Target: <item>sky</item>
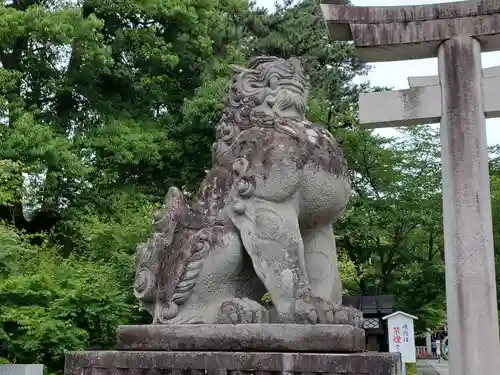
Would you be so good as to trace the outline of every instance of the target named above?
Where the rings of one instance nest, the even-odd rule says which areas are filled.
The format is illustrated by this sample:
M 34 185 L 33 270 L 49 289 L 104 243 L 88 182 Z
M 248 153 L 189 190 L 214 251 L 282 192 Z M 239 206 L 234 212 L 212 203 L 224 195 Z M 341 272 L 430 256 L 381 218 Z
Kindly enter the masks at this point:
M 355 81 L 360 82 L 368 80 L 375 86 L 383 86 L 390 87 L 394 89 L 404 89 L 408 88 L 408 84 L 407 80 L 408 76 L 416 76 L 437 75 L 438 70 L 436 57 L 431 59 L 426 59 L 370 64 L 373 68 L 368 76 L 358 77 Z M 407 5 L 427 4 L 434 2 L 429 0 L 351 0 L 352 4 L 362 6 Z M 495 145 L 500 144 L 500 119 L 487 119 L 487 139 L 489 145 Z M 482 53 L 482 62 L 483 68 L 500 65 L 500 51 L 498 52 Z M 257 5 L 266 7 L 271 10 L 274 8 L 274 0 L 257 0 Z M 378 129 L 377 132 L 382 135 L 393 136 L 397 135 L 395 129 L 387 128 L 389 129 Z M 434 1 L 444 3 L 458 0 L 438 0 Z

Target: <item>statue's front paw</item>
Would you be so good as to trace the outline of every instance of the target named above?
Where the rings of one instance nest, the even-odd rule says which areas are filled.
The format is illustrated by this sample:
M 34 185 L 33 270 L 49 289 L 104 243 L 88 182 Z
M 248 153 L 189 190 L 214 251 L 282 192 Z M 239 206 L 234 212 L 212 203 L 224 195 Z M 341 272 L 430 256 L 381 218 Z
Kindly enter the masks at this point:
M 295 302 L 295 319 L 298 323 L 321 324 L 341 324 L 354 326 L 362 329 L 364 319 L 362 313 L 358 310 L 349 306 L 338 305 L 324 299 L 317 297 L 313 297 L 306 301 L 300 299 Z
M 318 298 L 312 298 L 306 301 L 301 299 L 296 300 L 295 305 L 295 319 L 297 323 L 322 324 L 330 324 L 334 323 L 334 314 L 335 306 L 331 303 L 325 300 Z
M 261 323 L 269 323 L 269 314 L 267 310 L 257 302 L 247 298 L 235 298 L 221 304 L 219 316 L 216 323 L 228 324 Z
M 359 328 L 363 328 L 364 318 L 362 312 L 350 306 L 339 305 L 335 305 L 334 316 L 334 324 L 342 324 L 354 326 Z

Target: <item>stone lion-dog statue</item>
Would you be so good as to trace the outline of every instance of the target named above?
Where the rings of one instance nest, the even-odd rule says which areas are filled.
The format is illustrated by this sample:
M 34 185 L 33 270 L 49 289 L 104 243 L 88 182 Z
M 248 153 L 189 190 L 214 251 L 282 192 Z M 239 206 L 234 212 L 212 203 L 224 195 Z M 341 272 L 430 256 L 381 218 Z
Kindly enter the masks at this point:
M 233 73 L 224 113 L 216 128 L 216 141 L 213 146 L 213 167 L 207 173 L 196 195 L 187 204 L 181 191 L 173 186 L 169 189 L 166 199 L 166 207 L 155 214 L 153 233 L 147 242 L 138 245 L 134 292 L 141 304 L 152 315 L 154 324 L 269 323 L 269 312 L 258 302 L 267 290 L 277 313 L 276 322 L 316 324 L 346 324 L 362 328 L 363 314 L 354 308 L 341 305 L 342 289 L 332 225 L 343 213 L 351 193 L 348 169 L 341 149 L 329 131 L 306 120 L 308 80 L 298 59 L 261 56 L 251 61 L 248 68 L 233 66 Z

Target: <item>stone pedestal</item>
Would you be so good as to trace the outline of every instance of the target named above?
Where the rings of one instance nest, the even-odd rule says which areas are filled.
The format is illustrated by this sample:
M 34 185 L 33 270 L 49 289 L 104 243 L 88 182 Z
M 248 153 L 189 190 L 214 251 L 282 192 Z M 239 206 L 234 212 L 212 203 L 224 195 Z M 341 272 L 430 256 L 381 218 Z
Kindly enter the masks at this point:
M 118 329 L 117 351 L 93 351 L 69 353 L 66 357 L 65 375 L 178 375 L 224 374 L 239 375 L 245 374 L 268 375 L 274 373 L 299 374 L 324 373 L 330 375 L 401 375 L 401 362 L 399 354 L 379 353 L 364 353 L 365 340 L 363 330 L 354 327 L 338 325 L 252 324 L 244 325 L 223 325 L 123 326 Z

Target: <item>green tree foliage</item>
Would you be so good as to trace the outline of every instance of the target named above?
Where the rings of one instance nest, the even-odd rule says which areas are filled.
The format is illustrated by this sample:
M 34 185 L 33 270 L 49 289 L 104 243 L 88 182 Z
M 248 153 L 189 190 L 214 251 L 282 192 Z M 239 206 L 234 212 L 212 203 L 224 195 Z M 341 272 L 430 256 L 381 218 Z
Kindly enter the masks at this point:
M 59 370 L 66 350 L 93 347 L 99 348 L 108 347 L 113 343 L 116 326 L 131 319 L 131 310 L 128 304 L 128 294 L 120 284 L 113 270 L 104 264 L 76 259 L 74 257 L 62 258 L 52 247 L 31 245 L 29 237 L 10 227 L 0 224 L 0 356 L 10 361 L 45 364 L 50 371 Z
M 496 277 L 497 286 L 500 285 L 500 209 L 500 164 L 499 147 L 498 145 L 490 150 L 493 157 L 490 163 L 490 188 L 491 192 L 492 214 L 493 227 L 494 231 L 493 234 L 495 255 Z M 497 296 L 499 309 L 500 311 L 500 297 Z M 497 294 L 500 296 L 500 292 L 497 287 Z
M 92 1 L 73 2 L 36 0 L 28 1 L 13 0 L 0 6 L 0 138 L 0 180 L 1 250 L 5 265 L 0 283 L 0 335 L 0 355 L 9 360 L 23 362 L 41 361 L 52 370 L 61 370 L 63 350 L 109 346 L 117 324 L 138 321 L 144 316 L 137 308 L 131 290 L 135 245 L 149 233 L 152 212 L 170 185 L 194 184 L 196 177 L 184 174 L 186 150 L 192 146 L 184 140 L 189 128 L 185 106 L 204 97 L 203 88 L 223 75 L 228 62 L 236 58 L 241 27 L 228 17 L 234 8 L 249 13 L 249 5 L 242 1 Z M 33 213 L 30 220 L 23 214 L 22 201 L 29 201 Z M 198 139 L 192 147 L 207 141 Z
M 4 209 L 10 213 L 11 217 L 13 217 L 15 213 L 12 209 L 21 202 L 24 191 L 23 186 L 23 180 L 22 176 L 23 166 L 22 162 L 17 162 L 10 159 L 0 160 L 0 203 Z

